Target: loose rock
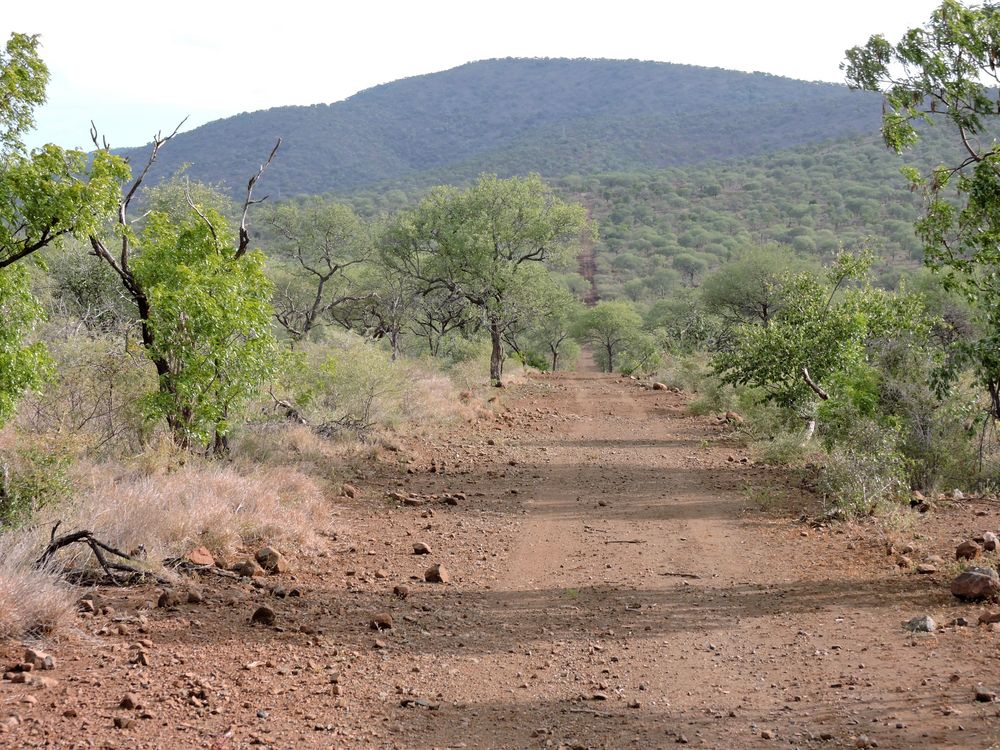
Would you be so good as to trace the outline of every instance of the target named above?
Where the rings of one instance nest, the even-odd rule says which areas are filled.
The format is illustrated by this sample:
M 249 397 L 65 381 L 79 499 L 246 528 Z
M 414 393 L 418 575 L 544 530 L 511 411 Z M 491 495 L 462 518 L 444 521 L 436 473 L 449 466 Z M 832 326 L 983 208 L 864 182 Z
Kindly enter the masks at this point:
M 250 621 L 253 625 L 273 626 L 276 621 L 276 615 L 273 609 L 266 606 L 260 606 L 253 614 Z
M 928 615 L 922 615 L 911 619 L 904 624 L 904 628 L 912 632 L 935 632 L 936 626 L 934 620 Z
M 38 670 L 51 670 L 55 668 L 55 659 L 49 654 L 40 650 L 29 648 L 25 650 L 23 660 L 26 664 L 30 664 L 33 669 Z
M 393 590 L 394 595 L 401 599 L 407 599 L 411 592 L 409 587 L 405 585 L 396 585 Z
M 126 693 L 121 700 L 119 704 L 119 708 L 130 710 L 132 710 L 140 707 L 140 701 L 137 695 L 133 693 Z
M 424 555 L 431 554 L 431 548 L 426 544 L 422 542 L 417 542 L 413 544 L 413 553 L 416 555 Z
M 997 695 L 996 691 L 989 690 L 981 686 L 976 688 L 975 699 L 978 702 L 995 702 L 997 699 Z
M 393 620 L 392 615 L 386 612 L 374 614 L 369 623 L 369 627 L 374 630 L 379 631 L 391 629 L 393 625 Z
M 951 585 L 951 593 L 957 598 L 968 601 L 980 601 L 997 598 L 1000 594 L 1000 577 L 995 570 L 981 567 L 972 567 L 957 575 Z
M 184 559 L 191 563 L 196 565 L 215 566 L 215 561 L 214 557 L 208 549 L 202 545 L 189 551 L 184 555 Z
M 965 541 L 956 548 L 955 556 L 956 560 L 972 560 L 979 556 L 981 549 L 977 542 L 971 541 Z
M 450 575 L 447 569 L 442 564 L 435 564 L 426 570 L 424 574 L 424 579 L 426 582 L 437 583 L 448 583 L 450 580 Z
M 986 551 L 997 551 L 998 547 L 998 538 L 996 534 L 992 532 L 985 532 L 983 536 L 983 546 Z
M 264 574 L 263 570 L 254 560 L 246 559 L 237 562 L 230 567 L 230 570 L 244 577 L 256 577 Z
M 157 603 L 157 608 L 170 608 L 178 606 L 180 603 L 180 598 L 177 592 L 168 589 L 162 592 L 159 597 Z
M 290 567 L 286 559 L 280 552 L 271 547 L 264 547 L 257 551 L 255 555 L 255 560 L 261 567 L 265 571 L 271 575 L 285 573 L 289 571 Z

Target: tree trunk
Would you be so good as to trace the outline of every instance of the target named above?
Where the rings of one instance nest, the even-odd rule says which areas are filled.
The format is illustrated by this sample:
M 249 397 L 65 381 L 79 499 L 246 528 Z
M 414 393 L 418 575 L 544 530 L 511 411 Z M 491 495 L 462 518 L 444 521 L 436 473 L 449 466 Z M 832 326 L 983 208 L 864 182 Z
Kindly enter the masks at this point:
M 495 320 L 490 322 L 490 330 L 492 346 L 490 366 L 490 377 L 492 385 L 499 386 L 501 383 L 503 353 L 502 344 L 501 329 L 499 323 Z
M 609 343 L 605 345 L 607 356 L 607 372 L 612 374 L 614 370 L 613 363 L 613 345 Z
M 555 347 L 550 344 L 550 349 L 552 356 L 552 360 L 551 369 L 554 373 L 557 369 L 558 351 Z
M 391 361 L 396 361 L 399 353 L 398 340 L 399 332 L 394 330 L 390 332 L 391 356 Z

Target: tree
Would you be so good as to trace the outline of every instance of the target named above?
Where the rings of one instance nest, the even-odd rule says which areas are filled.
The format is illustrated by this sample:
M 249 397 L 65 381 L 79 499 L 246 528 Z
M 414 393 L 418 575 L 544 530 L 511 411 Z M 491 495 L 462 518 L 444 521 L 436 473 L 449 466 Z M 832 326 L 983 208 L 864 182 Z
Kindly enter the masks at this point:
M 86 154 L 49 144 L 28 153 L 21 138 L 34 125 L 34 109 L 44 102 L 49 72 L 37 53 L 37 37 L 13 33 L 0 54 L 0 424 L 9 417 L 18 398 L 27 389 L 40 385 L 45 351 L 41 344 L 24 342 L 43 312 L 29 292 L 27 271 L 14 265 L 70 235 L 85 236 L 104 221 L 116 204 L 118 181 L 127 169 L 121 159 L 109 154 L 96 159 L 89 166 Z
M 353 272 L 371 256 L 372 242 L 369 230 L 348 206 L 316 199 L 301 206 L 291 203 L 286 203 L 274 209 L 267 218 L 267 223 L 278 233 L 274 248 L 279 257 L 290 260 L 292 267 L 279 274 L 274 304 L 275 318 L 294 342 L 305 338 L 311 330 L 335 321 L 347 327 L 351 323 L 345 309 L 361 298 Z
M 924 26 L 908 30 L 895 46 L 882 35 L 872 36 L 866 45 L 848 49 L 843 67 L 850 87 L 884 93 L 883 136 L 886 145 L 899 154 L 921 140 L 920 125 L 947 122 L 962 150 L 960 159 L 923 173 L 913 166 L 903 169 L 913 189 L 922 192 L 926 202 L 923 216 L 916 224 L 916 233 L 923 243 L 926 265 L 943 272 L 949 285 L 962 289 L 980 313 L 985 333 L 977 339 L 960 343 L 944 381 L 955 379 L 962 365 L 970 365 L 990 399 L 989 416 L 1000 420 L 1000 198 L 1000 144 L 991 136 L 999 111 L 996 86 L 1000 78 L 1000 6 L 991 3 L 969 8 L 954 0 L 944 0 Z
M 89 237 L 93 252 L 115 272 L 136 308 L 143 346 L 158 375 L 158 391 L 150 400 L 150 416 L 165 418 L 177 443 L 185 448 L 212 443 L 217 453 L 226 450 L 230 410 L 246 400 L 275 365 L 271 329 L 270 285 L 264 273 L 262 253 L 251 251 L 247 219 L 250 207 L 261 201 L 253 199 L 253 189 L 277 151 L 279 143 L 248 183 L 239 226 L 234 230 L 217 209 L 196 203 L 188 192 L 184 208 L 168 195 L 150 194 L 150 205 L 168 209 L 148 211 L 137 233 L 127 213 L 161 147 L 177 133 L 155 137 L 146 164 L 129 184 L 123 182 L 118 199 L 117 222 L 107 232 L 93 231 Z M 110 158 L 110 147 L 105 141 L 98 149 L 94 159 Z
M 807 422 L 806 441 L 815 431 L 818 404 L 840 394 L 837 389 L 848 390 L 851 377 L 869 363 L 880 342 L 903 336 L 921 337 L 928 331 L 921 301 L 913 295 L 891 293 L 871 287 L 868 274 L 872 260 L 870 255 L 855 256 L 844 253 L 839 256 L 824 279 L 809 273 L 785 276 L 781 282 L 787 292 L 785 305 L 771 318 L 767 327 L 747 322 L 735 328 L 733 346 L 714 355 L 713 368 L 725 383 L 761 388 L 764 399 L 794 413 Z M 857 287 L 848 287 L 855 278 L 867 282 Z
M 511 295 L 524 278 L 526 268 L 533 263 L 558 265 L 569 260 L 582 237 L 594 232 L 583 207 L 561 201 L 537 174 L 522 178 L 500 179 L 493 175 L 483 175 L 468 191 L 445 187 L 433 190 L 417 208 L 400 216 L 389 233 L 387 259 L 397 272 L 406 273 L 425 283 L 425 293 L 446 289 L 477 309 L 491 337 L 490 379 L 495 385 L 500 383 L 504 355 L 503 336 Z
M 642 332 L 642 318 L 628 302 L 620 301 L 602 301 L 585 313 L 579 321 L 578 337 L 587 343 L 600 347 L 602 364 L 606 372 L 614 372 L 616 358 L 624 352 L 630 343 Z
M 578 345 L 574 342 L 572 337 L 578 321 L 585 309 L 583 304 L 576 295 L 558 283 L 550 283 L 543 287 L 537 316 L 531 321 L 527 334 L 528 341 L 534 346 L 539 348 L 548 355 L 551 371 L 557 371 L 568 352 L 570 360 L 575 358 L 579 351 Z
M 782 251 L 777 247 L 758 247 L 750 250 L 735 260 L 722 266 L 705 279 L 701 288 L 702 298 L 708 311 L 719 315 L 727 325 L 735 325 L 746 322 L 755 322 L 765 327 L 784 304 L 784 293 L 779 279 L 798 265 L 789 250 Z

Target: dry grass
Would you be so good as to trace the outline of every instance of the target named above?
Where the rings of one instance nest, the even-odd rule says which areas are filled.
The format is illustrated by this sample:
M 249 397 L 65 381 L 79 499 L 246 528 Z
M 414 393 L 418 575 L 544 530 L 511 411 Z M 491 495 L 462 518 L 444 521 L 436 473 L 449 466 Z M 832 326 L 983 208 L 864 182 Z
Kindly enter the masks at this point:
M 62 583 L 51 571 L 39 570 L 33 565 L 40 548 L 26 535 L 0 534 L 0 639 L 16 638 L 25 636 L 36 637 L 49 634 L 60 629 L 72 615 L 74 609 L 75 593 L 68 585 Z
M 91 467 L 86 480 L 87 488 L 78 499 L 55 510 L 65 529 L 88 528 L 104 541 L 120 549 L 131 550 L 143 545 L 151 561 L 182 554 L 195 545 L 204 545 L 217 554 L 230 557 L 238 549 L 265 542 L 291 549 L 312 545 L 328 522 L 327 504 L 318 482 L 294 467 L 272 466 L 242 471 L 233 466 L 194 461 L 165 474 L 134 474 L 104 465 Z

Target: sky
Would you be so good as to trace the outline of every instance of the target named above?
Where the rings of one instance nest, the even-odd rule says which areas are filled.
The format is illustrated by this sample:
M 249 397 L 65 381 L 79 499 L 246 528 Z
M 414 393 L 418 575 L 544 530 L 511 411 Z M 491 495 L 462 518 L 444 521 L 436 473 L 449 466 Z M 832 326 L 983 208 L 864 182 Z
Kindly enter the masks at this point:
M 27 140 L 30 147 L 51 141 L 65 147 L 88 147 L 91 120 L 114 147 L 144 145 L 157 131 L 170 131 L 186 116 L 185 130 L 230 115 L 284 105 L 302 105 L 337 102 L 363 89 L 405 77 L 444 70 L 475 60 L 502 57 L 579 57 L 653 60 L 769 73 L 810 81 L 844 81 L 839 67 L 845 49 L 865 42 L 871 34 L 882 33 L 895 42 L 905 29 L 923 24 L 940 0 L 613 0 L 504 0 L 500 2 L 433 0 L 333 2 L 182 0 L 160 3 L 108 0 L 99 3 L 35 0 L 6 4 L 0 16 L 0 33 L 5 41 L 12 31 L 41 35 L 41 53 L 51 72 L 47 103 L 36 113 L 37 128 Z

